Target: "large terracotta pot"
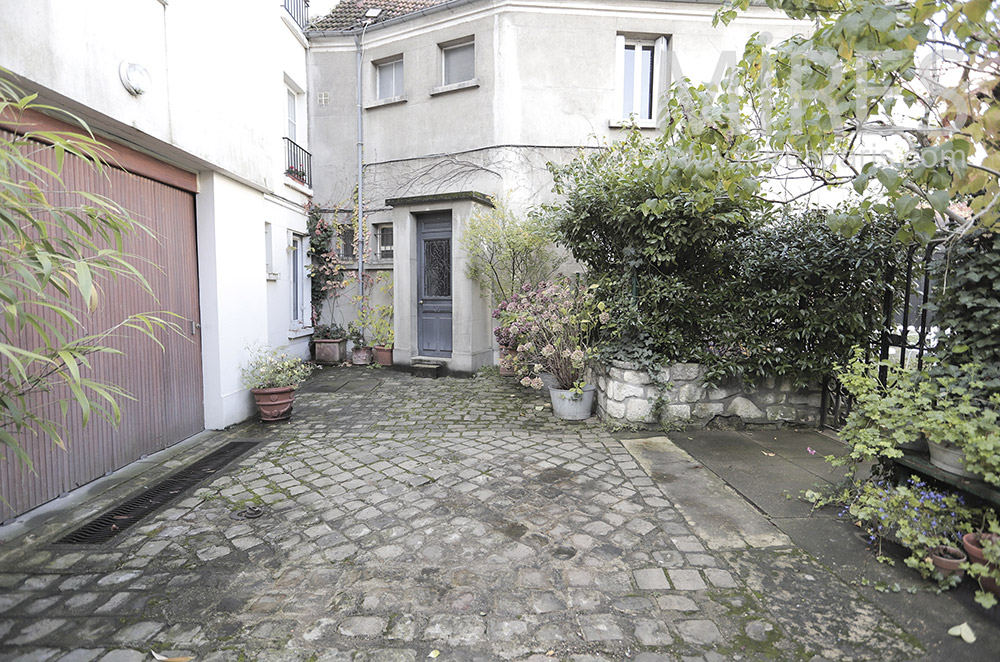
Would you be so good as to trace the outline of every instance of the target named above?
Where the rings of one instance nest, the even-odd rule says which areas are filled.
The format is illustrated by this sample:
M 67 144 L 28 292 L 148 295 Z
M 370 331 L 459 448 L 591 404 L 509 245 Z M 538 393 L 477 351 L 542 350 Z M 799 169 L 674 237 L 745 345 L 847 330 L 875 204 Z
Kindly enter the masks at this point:
M 386 367 L 393 365 L 393 347 L 373 346 L 375 361 L 380 365 Z
M 364 347 L 359 347 L 355 346 L 352 351 L 351 358 L 351 363 L 355 365 L 367 365 L 371 363 L 372 357 L 372 347 L 368 346 Z
M 295 387 L 281 387 L 277 388 L 253 389 L 251 390 L 261 414 L 261 420 L 268 422 L 286 420 L 291 416 Z
M 314 339 L 314 355 L 316 363 L 325 364 L 338 364 L 347 360 L 346 339 Z

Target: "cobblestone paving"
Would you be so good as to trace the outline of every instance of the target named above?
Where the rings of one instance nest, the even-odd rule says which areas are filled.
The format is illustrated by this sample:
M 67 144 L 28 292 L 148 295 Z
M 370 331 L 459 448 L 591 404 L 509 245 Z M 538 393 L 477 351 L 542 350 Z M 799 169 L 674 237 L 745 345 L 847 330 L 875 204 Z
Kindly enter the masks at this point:
M 298 395 L 291 423 L 242 426 L 221 436 L 267 441 L 197 491 L 100 547 L 20 546 L 0 552 L 0 660 L 128 662 L 151 659 L 150 650 L 169 655 L 195 655 L 199 661 L 283 660 L 392 662 L 422 660 L 439 651 L 439 660 L 701 661 L 829 658 L 862 659 L 855 649 L 818 650 L 793 637 L 746 586 L 756 567 L 743 558 L 710 553 L 632 456 L 596 421 L 569 423 L 556 420 L 538 396 L 496 378 L 423 380 L 386 370 L 325 369 Z M 876 650 L 871 659 L 907 659 L 907 645 L 893 643 L 892 656 Z M 262 518 L 243 520 L 233 515 L 250 504 L 264 509 Z M 900 635 L 884 622 L 881 637 Z

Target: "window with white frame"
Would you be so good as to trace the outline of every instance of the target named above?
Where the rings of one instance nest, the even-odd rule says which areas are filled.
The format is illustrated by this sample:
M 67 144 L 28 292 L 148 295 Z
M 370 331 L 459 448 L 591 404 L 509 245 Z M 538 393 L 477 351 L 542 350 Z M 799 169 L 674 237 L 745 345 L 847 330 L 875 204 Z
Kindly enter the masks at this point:
M 475 44 L 471 39 L 459 44 L 441 46 L 443 72 L 442 77 L 442 85 L 447 86 L 469 81 L 475 79 Z
M 288 268 L 290 288 L 290 328 L 297 329 L 308 326 L 309 284 L 307 251 L 308 247 L 307 238 L 303 235 L 289 232 L 288 259 Z
M 659 97 L 666 88 L 667 38 L 661 37 L 654 39 L 633 39 L 619 34 L 616 41 L 617 77 L 616 119 L 626 120 L 633 117 L 639 124 L 653 125 L 657 119 Z
M 298 95 L 293 91 L 289 89 L 287 92 L 287 130 L 286 137 L 292 141 L 297 143 L 297 115 Z
M 380 62 L 376 64 L 376 83 L 377 99 L 382 100 L 391 99 L 403 96 L 403 59 L 401 56 L 389 61 Z
M 374 253 L 377 258 L 383 260 L 391 260 L 393 257 L 393 226 L 389 224 L 374 226 Z

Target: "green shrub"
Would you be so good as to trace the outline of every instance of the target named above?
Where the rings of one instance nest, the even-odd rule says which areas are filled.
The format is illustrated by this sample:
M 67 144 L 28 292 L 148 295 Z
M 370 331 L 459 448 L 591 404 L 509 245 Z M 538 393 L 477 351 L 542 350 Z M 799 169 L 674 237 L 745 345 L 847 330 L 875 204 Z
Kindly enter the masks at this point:
M 566 167 L 554 170 L 557 191 L 564 201 L 545 210 L 560 239 L 587 268 L 598 298 L 607 304 L 612 321 L 606 339 L 621 348 L 636 344 L 662 361 L 705 363 L 709 380 L 716 381 L 739 375 L 751 381 L 766 375 L 786 375 L 800 383 L 820 380 L 838 363 L 846 362 L 854 345 L 867 345 L 880 325 L 882 297 L 905 253 L 895 238 L 899 225 L 893 217 L 876 218 L 849 237 L 829 229 L 827 221 L 848 211 L 817 211 L 774 217 L 766 204 L 754 196 L 731 196 L 724 183 L 740 174 L 738 170 L 719 178 L 709 169 L 713 162 L 681 153 L 670 144 L 644 141 L 630 135 L 605 151 L 584 155 Z
M 943 285 L 936 302 L 939 313 L 935 323 L 951 332 L 942 339 L 944 360 L 950 363 L 974 361 L 987 364 L 1000 365 L 1000 233 L 977 230 L 958 241 L 937 264 L 937 274 Z

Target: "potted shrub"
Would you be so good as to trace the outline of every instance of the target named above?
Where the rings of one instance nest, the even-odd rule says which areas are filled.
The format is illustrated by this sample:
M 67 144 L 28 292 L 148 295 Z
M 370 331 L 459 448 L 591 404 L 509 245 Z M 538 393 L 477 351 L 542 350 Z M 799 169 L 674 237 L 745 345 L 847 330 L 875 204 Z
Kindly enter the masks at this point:
M 355 320 L 348 323 L 348 330 L 347 339 L 350 340 L 353 346 L 351 354 L 351 363 L 355 365 L 367 365 L 371 363 L 372 357 L 372 349 L 371 345 L 367 343 L 365 336 L 365 327 L 363 322 Z
M 344 362 L 347 358 L 346 344 L 347 340 L 347 332 L 342 326 L 335 324 L 328 325 L 320 324 L 314 327 L 313 337 L 314 349 L 314 359 L 317 363 L 326 364 L 336 364 Z
M 591 343 L 597 315 L 603 310 L 603 303 L 594 303 L 592 289 L 563 276 L 549 283 L 542 283 L 535 287 L 526 287 L 505 304 L 503 325 L 508 332 L 520 339 L 513 364 L 524 385 L 540 390 L 543 385 L 542 372 L 552 373 L 555 387 L 550 387 L 550 398 L 555 416 L 567 420 L 582 420 L 591 416 L 595 387 L 585 379 L 588 362 L 595 354 Z
M 384 366 L 391 366 L 394 340 L 393 318 L 391 306 L 380 306 L 375 309 L 370 326 L 375 359 L 378 364 Z
M 255 347 L 250 349 L 250 361 L 240 369 L 242 384 L 251 390 L 263 421 L 276 421 L 288 419 L 291 415 L 295 389 L 308 377 L 312 370 L 312 366 L 302 360 L 270 347 Z

